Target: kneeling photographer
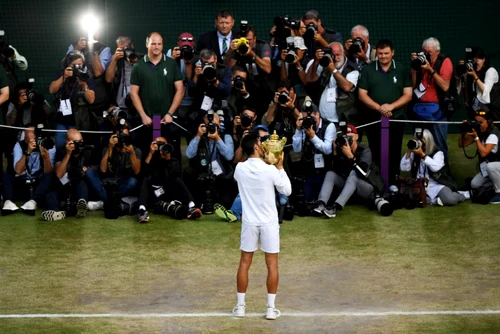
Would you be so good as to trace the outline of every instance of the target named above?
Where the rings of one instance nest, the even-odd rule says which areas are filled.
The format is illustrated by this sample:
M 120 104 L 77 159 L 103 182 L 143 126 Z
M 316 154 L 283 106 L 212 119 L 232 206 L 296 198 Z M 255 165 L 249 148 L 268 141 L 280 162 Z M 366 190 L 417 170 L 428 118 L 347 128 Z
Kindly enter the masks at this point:
M 139 223 L 145 223 L 149 221 L 147 209 L 148 205 L 154 205 L 155 212 L 161 214 L 166 214 L 176 219 L 196 219 L 201 217 L 201 210 L 195 206 L 194 199 L 181 177 L 181 167 L 179 161 L 172 156 L 173 146 L 167 143 L 166 139 L 162 137 L 158 137 L 151 143 L 149 153 L 145 159 L 142 171 L 143 179 L 141 183 L 139 201 L 139 214 L 138 219 Z
M 479 159 L 478 163 L 480 172 L 475 175 L 470 184 L 474 196 L 474 190 L 479 190 L 482 188 L 493 188 L 494 190 L 489 198 L 489 204 L 500 204 L 500 157 L 499 146 L 500 130 L 494 125 L 491 112 L 477 111 L 474 120 L 470 121 L 464 121 L 461 129 L 462 135 L 459 137 L 458 146 L 463 148 L 476 143 L 477 153 Z
M 93 188 L 97 191 L 100 201 L 87 203 L 89 210 L 97 210 L 103 208 L 106 201 L 111 200 L 110 196 L 116 196 L 113 200 L 132 194 L 137 187 L 137 175 L 139 175 L 141 168 L 141 149 L 134 147 L 132 137 L 129 133 L 128 124 L 116 126 L 114 133 L 109 140 L 108 146 L 103 149 L 100 165 L 100 171 L 103 176 L 103 187 L 97 172 L 93 170 L 87 171 L 86 176 Z
M 466 199 L 465 193 L 459 193 L 455 182 L 451 176 L 449 168 L 445 163 L 444 153 L 435 144 L 434 137 L 428 129 L 416 128 L 414 138 L 407 143 L 408 150 L 401 160 L 400 167 L 401 172 L 406 172 L 411 171 L 411 178 L 427 178 L 429 181 L 425 190 L 428 198 L 427 202 L 441 206 L 453 206 Z
M 368 202 L 370 208 L 374 207 L 384 216 L 392 215 L 393 209 L 390 203 L 381 197 L 384 190 L 384 182 L 378 172 L 378 167 L 372 164 L 372 154 L 370 148 L 362 142 L 358 142 L 358 136 L 356 127 L 350 124 L 346 126 L 345 122 L 340 122 L 339 126 L 341 131 L 338 135 L 334 143 L 334 151 L 332 167 L 333 170 L 327 172 L 318 199 L 318 204 L 314 210 L 315 212 L 324 214 L 329 218 L 335 217 L 338 210 L 342 210 L 350 198 L 355 194 L 360 198 Z M 332 193 L 335 187 L 341 190 L 333 205 L 328 205 Z
M 43 125 L 41 127 L 29 126 L 24 133 L 24 139 L 15 144 L 13 154 L 13 165 L 15 174 L 5 173 L 2 174 L 3 189 L 2 193 L 4 204 L 1 215 L 5 215 L 16 212 L 20 209 L 14 203 L 15 199 L 26 201 L 21 208 L 25 213 L 34 216 L 38 204 L 45 203 L 48 210 L 55 210 L 58 205 L 56 196 L 48 195 L 55 179 L 53 169 L 56 151 L 53 140 L 42 136 L 41 130 Z
M 221 133 L 219 115 L 210 110 L 208 114 L 204 116 L 204 123 L 199 125 L 197 133 L 186 149 L 186 155 L 190 160 L 191 167 L 187 168 L 184 173 L 184 180 L 186 184 L 195 198 L 197 203 L 203 203 L 202 212 L 209 214 L 213 213 L 213 205 L 217 199 L 224 207 L 229 207 L 233 201 L 236 191 L 235 184 L 232 177 L 233 171 L 231 162 L 234 156 L 234 144 L 230 135 Z
M 293 138 L 293 151 L 302 153 L 300 162 L 299 175 L 305 177 L 304 193 L 306 202 L 313 201 L 317 196 L 320 190 L 327 167 L 331 164 L 332 145 L 336 135 L 336 129 L 335 125 L 321 118 L 320 113 L 316 105 L 313 104 L 309 97 L 307 96 L 302 108 L 302 113 L 296 122 L 296 129 Z

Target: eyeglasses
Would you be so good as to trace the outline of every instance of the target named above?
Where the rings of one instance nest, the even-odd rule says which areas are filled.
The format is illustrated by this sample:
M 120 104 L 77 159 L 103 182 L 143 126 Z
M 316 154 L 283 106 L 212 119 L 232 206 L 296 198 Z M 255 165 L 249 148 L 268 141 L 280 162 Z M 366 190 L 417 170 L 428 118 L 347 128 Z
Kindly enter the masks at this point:
M 194 41 L 194 38 L 190 37 L 183 37 L 178 40 L 180 41 L 187 41 L 191 42 Z

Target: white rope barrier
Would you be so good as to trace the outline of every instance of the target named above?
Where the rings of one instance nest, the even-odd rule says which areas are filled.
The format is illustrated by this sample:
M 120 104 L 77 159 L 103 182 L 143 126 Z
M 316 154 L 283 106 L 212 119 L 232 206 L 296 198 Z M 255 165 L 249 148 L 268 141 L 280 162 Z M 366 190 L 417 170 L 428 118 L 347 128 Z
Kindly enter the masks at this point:
M 81 133 L 101 134 L 113 134 L 113 132 L 111 131 L 97 131 L 83 130 L 78 131 Z M 5 125 L 1 125 L 0 123 L 0 128 L 5 128 L 21 130 L 28 130 L 28 128 Z M 44 129 L 46 128 L 42 129 L 43 132 L 66 132 L 69 130 Z M 142 124 L 130 130 L 129 131 L 129 132 L 133 132 L 144 126 L 144 124 Z

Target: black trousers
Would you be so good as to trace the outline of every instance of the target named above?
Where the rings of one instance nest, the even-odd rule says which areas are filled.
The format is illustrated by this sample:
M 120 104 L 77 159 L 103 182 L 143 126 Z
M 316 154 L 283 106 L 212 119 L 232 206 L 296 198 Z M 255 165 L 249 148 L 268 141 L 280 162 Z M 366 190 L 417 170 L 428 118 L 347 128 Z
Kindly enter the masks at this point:
M 185 205 L 188 205 L 190 201 L 196 201 L 192 195 L 189 190 L 180 177 L 173 178 L 168 181 L 161 184 L 163 188 L 164 192 L 160 197 L 157 197 L 154 192 L 157 189 L 152 187 L 153 184 L 151 176 L 147 176 L 142 179 L 140 190 L 139 201 L 139 205 L 143 205 L 146 207 L 155 203 L 156 201 L 161 200 L 167 202 L 175 200 L 181 201 L 180 202 Z M 159 185 L 155 183 L 154 185 Z

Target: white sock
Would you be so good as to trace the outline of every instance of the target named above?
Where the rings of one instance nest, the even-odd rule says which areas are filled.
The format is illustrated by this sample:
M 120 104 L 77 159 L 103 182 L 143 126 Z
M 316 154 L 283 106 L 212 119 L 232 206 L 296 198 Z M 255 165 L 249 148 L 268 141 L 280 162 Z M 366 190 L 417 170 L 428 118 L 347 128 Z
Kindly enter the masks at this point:
M 237 293 L 238 305 L 245 305 L 245 297 L 246 293 Z
M 195 207 L 195 203 L 192 201 L 190 201 L 188 205 L 189 208 Z
M 145 210 L 146 212 L 146 207 L 144 205 L 140 205 L 139 210 Z
M 276 294 L 268 294 L 268 304 L 267 302 L 268 307 L 275 308 L 275 302 Z

